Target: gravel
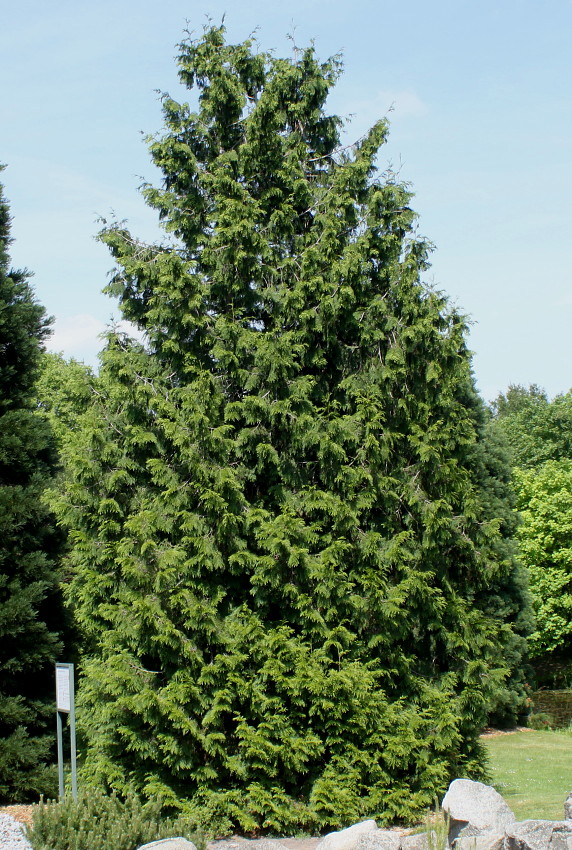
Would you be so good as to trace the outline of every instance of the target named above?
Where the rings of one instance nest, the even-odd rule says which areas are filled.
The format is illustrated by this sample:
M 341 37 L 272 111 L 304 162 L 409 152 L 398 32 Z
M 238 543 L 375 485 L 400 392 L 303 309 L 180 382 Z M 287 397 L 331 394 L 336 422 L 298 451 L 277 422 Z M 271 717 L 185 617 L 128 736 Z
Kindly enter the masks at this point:
M 31 850 L 31 846 L 24 833 L 24 826 L 16 820 L 10 815 L 4 813 L 0 813 L 0 850 Z

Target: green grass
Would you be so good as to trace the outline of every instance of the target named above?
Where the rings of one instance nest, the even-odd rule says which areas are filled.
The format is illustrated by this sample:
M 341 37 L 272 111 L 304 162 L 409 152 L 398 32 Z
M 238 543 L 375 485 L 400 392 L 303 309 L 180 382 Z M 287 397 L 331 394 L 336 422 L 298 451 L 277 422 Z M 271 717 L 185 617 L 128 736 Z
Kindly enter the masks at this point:
M 564 816 L 563 805 L 568 792 L 572 790 L 572 733 L 563 731 L 527 731 L 496 736 L 484 739 L 489 756 L 492 783 L 514 812 L 518 820 L 536 818 L 562 820 Z

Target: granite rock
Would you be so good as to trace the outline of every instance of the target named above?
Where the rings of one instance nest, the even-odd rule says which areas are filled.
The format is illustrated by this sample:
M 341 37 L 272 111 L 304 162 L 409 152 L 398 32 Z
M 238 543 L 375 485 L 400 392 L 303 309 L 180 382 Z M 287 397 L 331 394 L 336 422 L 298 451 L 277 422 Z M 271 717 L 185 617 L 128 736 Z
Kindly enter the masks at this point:
M 531 819 L 513 824 L 506 829 L 505 850 L 565 850 L 570 846 L 572 837 L 572 824 L 568 821 L 555 821 L 535 819 Z
M 432 829 L 429 833 L 425 832 L 407 835 L 402 836 L 401 845 L 401 850 L 442 850 L 442 848 L 437 848 L 437 834 Z
M 392 830 L 376 829 L 363 833 L 357 843 L 356 850 L 400 850 L 402 841 L 402 836 L 398 833 Z
M 442 808 L 449 817 L 449 829 L 448 842 L 451 847 L 460 836 L 473 836 L 485 833 L 504 834 L 506 828 L 516 821 L 515 815 L 497 791 L 490 786 L 467 779 L 457 779 L 452 782 L 442 802 Z
M 377 831 L 377 826 L 375 820 L 366 820 L 339 831 L 327 834 L 317 846 L 315 850 L 356 850 L 357 845 L 361 838 L 369 833 Z

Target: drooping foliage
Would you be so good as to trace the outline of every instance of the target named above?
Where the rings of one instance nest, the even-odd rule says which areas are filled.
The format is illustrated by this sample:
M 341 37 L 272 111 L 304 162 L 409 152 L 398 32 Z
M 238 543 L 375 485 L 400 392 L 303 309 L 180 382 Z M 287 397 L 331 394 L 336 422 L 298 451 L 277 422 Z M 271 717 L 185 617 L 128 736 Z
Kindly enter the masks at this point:
M 120 791 L 133 786 L 226 829 L 267 830 L 333 827 L 374 813 L 382 823 L 409 817 L 432 802 L 453 775 L 480 775 L 482 763 L 477 739 L 493 695 L 509 674 L 504 648 L 515 641 L 514 612 L 498 611 L 493 601 L 514 579 L 514 559 L 503 539 L 491 475 L 482 454 L 482 407 L 473 389 L 463 319 L 421 281 L 430 248 L 415 233 L 409 192 L 397 179 L 377 175 L 375 161 L 388 129 L 382 120 L 352 149 L 340 149 L 340 120 L 325 113 L 325 100 L 340 71 L 336 59 L 320 64 L 311 48 L 283 60 L 256 51 L 251 43 L 227 45 L 222 28 L 209 28 L 200 40 L 183 42 L 179 60 L 181 81 L 199 94 L 197 109 L 164 96 L 165 133 L 150 140 L 151 157 L 163 172 L 163 186 L 143 189 L 168 234 L 163 244 L 143 245 L 120 224 L 101 233 L 118 264 L 108 291 L 118 296 L 124 316 L 145 332 L 145 345 L 111 332 L 103 357 L 97 396 L 67 450 L 68 479 L 58 507 L 73 542 L 69 596 L 87 645 L 79 702 L 86 745 L 84 775 Z
M 33 385 L 37 375 L 42 346 L 49 325 L 43 307 L 35 300 L 27 272 L 11 270 L 8 255 L 10 220 L 8 206 L 0 191 L 0 802 L 13 802 L 36 798 L 41 793 L 53 793 L 54 772 L 49 765 L 53 758 L 54 688 L 54 662 L 59 649 L 62 611 L 58 587 L 57 560 L 61 545 L 61 534 L 56 531 L 55 520 L 42 502 L 42 495 L 56 467 L 57 458 L 49 425 L 33 408 Z

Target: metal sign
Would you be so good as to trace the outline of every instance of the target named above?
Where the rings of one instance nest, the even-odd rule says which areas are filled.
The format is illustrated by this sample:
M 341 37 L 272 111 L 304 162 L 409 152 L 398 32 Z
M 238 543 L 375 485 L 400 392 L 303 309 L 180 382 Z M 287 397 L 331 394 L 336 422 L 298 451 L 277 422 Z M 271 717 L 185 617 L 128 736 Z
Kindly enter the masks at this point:
M 63 750 L 63 724 L 62 715 L 66 713 L 69 717 L 71 758 L 71 773 L 72 797 L 77 800 L 76 736 L 75 729 L 74 671 L 74 664 L 56 663 L 56 704 L 57 726 L 58 773 L 59 781 L 59 796 L 62 801 L 65 797 L 64 767 Z
M 73 689 L 73 664 L 56 664 L 56 707 L 58 711 L 69 713 L 71 712 L 71 693 Z

